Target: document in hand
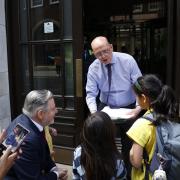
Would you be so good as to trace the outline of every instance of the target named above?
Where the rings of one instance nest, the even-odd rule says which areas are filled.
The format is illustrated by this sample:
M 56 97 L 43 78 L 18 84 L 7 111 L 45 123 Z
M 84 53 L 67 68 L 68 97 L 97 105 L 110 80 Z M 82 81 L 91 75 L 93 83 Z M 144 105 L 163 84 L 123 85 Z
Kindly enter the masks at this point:
M 129 114 L 132 110 L 132 109 L 123 108 L 113 109 L 108 106 L 106 106 L 101 110 L 106 113 L 110 116 L 112 120 L 125 119 L 129 119 L 133 117 L 131 116 L 133 115 Z

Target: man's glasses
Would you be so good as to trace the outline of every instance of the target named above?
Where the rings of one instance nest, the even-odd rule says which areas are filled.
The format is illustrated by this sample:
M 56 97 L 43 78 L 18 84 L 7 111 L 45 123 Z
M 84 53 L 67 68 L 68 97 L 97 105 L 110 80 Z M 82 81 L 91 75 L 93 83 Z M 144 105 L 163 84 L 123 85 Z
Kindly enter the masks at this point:
M 103 54 L 105 56 L 109 55 L 110 51 L 110 48 L 108 46 L 108 48 L 103 50 L 96 53 L 94 53 L 95 57 L 99 59 L 102 58 Z

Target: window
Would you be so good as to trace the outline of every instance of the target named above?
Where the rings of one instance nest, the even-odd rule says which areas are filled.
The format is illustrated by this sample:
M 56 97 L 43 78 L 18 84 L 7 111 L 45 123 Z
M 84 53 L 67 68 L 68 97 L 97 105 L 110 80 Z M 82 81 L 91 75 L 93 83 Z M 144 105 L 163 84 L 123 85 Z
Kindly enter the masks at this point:
M 50 4 L 55 4 L 59 3 L 59 0 L 50 0 Z
M 143 9 L 143 5 L 141 4 L 137 4 L 133 6 L 133 13 L 141 13 Z
M 159 10 L 159 6 L 160 4 L 157 0 L 156 2 L 152 2 L 148 4 L 148 10 L 151 11 L 158 11 Z
M 43 6 L 43 0 L 31 0 L 31 8 L 34 8 Z

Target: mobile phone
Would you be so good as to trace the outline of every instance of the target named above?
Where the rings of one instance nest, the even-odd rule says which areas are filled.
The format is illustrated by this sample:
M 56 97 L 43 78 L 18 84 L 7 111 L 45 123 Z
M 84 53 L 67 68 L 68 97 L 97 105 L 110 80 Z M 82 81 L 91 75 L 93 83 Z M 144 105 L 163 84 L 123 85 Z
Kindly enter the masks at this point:
M 30 131 L 22 125 L 18 123 L 14 128 L 12 132 L 11 131 L 9 135 L 8 133 L 8 135 L 4 140 L 2 144 L 7 148 L 7 147 L 11 145 L 12 147 L 11 151 L 14 152 L 18 149 L 23 142 L 28 133 L 30 133 Z

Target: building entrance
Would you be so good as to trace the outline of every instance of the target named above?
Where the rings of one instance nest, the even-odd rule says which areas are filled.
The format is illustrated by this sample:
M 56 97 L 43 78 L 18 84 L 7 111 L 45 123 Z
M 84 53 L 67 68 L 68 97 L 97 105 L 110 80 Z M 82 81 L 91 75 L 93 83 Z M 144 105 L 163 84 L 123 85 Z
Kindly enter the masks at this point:
M 78 142 L 81 125 L 85 117 L 84 112 L 84 104 L 82 68 L 82 53 L 83 49 L 82 36 L 82 13 L 78 10 L 83 8 L 80 0 L 73 1 L 71 0 L 18 0 L 10 1 L 6 1 L 8 25 L 9 49 L 9 68 L 11 96 L 11 102 L 12 116 L 13 118 L 20 114 L 26 94 L 33 89 L 48 89 L 52 91 L 54 95 L 58 112 L 55 118 L 55 123 L 53 126 L 57 129 L 58 135 L 52 139 L 55 146 L 55 160 L 60 163 L 71 164 L 72 162 L 72 153 Z
M 101 2 L 89 1 L 84 1 L 85 6 L 84 8 L 85 12 L 84 21 L 84 32 L 86 41 L 90 42 L 95 36 L 102 35 L 107 36 L 110 41 L 113 45 L 115 51 L 127 52 L 133 56 L 137 62 L 143 74 L 144 73 L 154 73 L 160 76 L 164 80 L 166 80 L 166 62 L 167 56 L 166 52 L 167 48 L 167 13 L 166 0 L 162 0 L 152 1 L 151 0 L 145 1 L 137 1 L 127 0 L 124 4 L 117 0 L 113 0 L 109 3 L 103 2 L 103 7 Z M 92 6 L 96 3 L 96 7 Z
M 86 82 L 86 76 L 87 70 L 90 64 L 94 59 L 93 55 L 91 54 L 90 43 L 95 36 L 102 35 L 107 36 L 110 41 L 114 46 L 114 51 L 123 51 L 133 55 L 140 67 L 143 73 L 156 73 L 166 80 L 166 71 L 167 19 L 167 5 L 166 0 L 153 1 L 149 0 L 145 1 L 127 0 L 121 4 L 119 0 L 106 1 L 84 0 L 37 0 L 6 0 L 6 7 L 7 26 L 8 48 L 8 54 L 10 87 L 12 118 L 16 117 L 21 111 L 25 96 L 31 89 L 49 89 L 54 93 L 58 112 L 55 121 L 55 126 L 58 131 L 58 136 L 53 139 L 56 149 L 57 161 L 63 163 L 68 164 L 72 164 L 72 153 L 79 140 L 79 133 L 83 122 L 88 113 L 85 109 L 85 94 L 84 90 Z

